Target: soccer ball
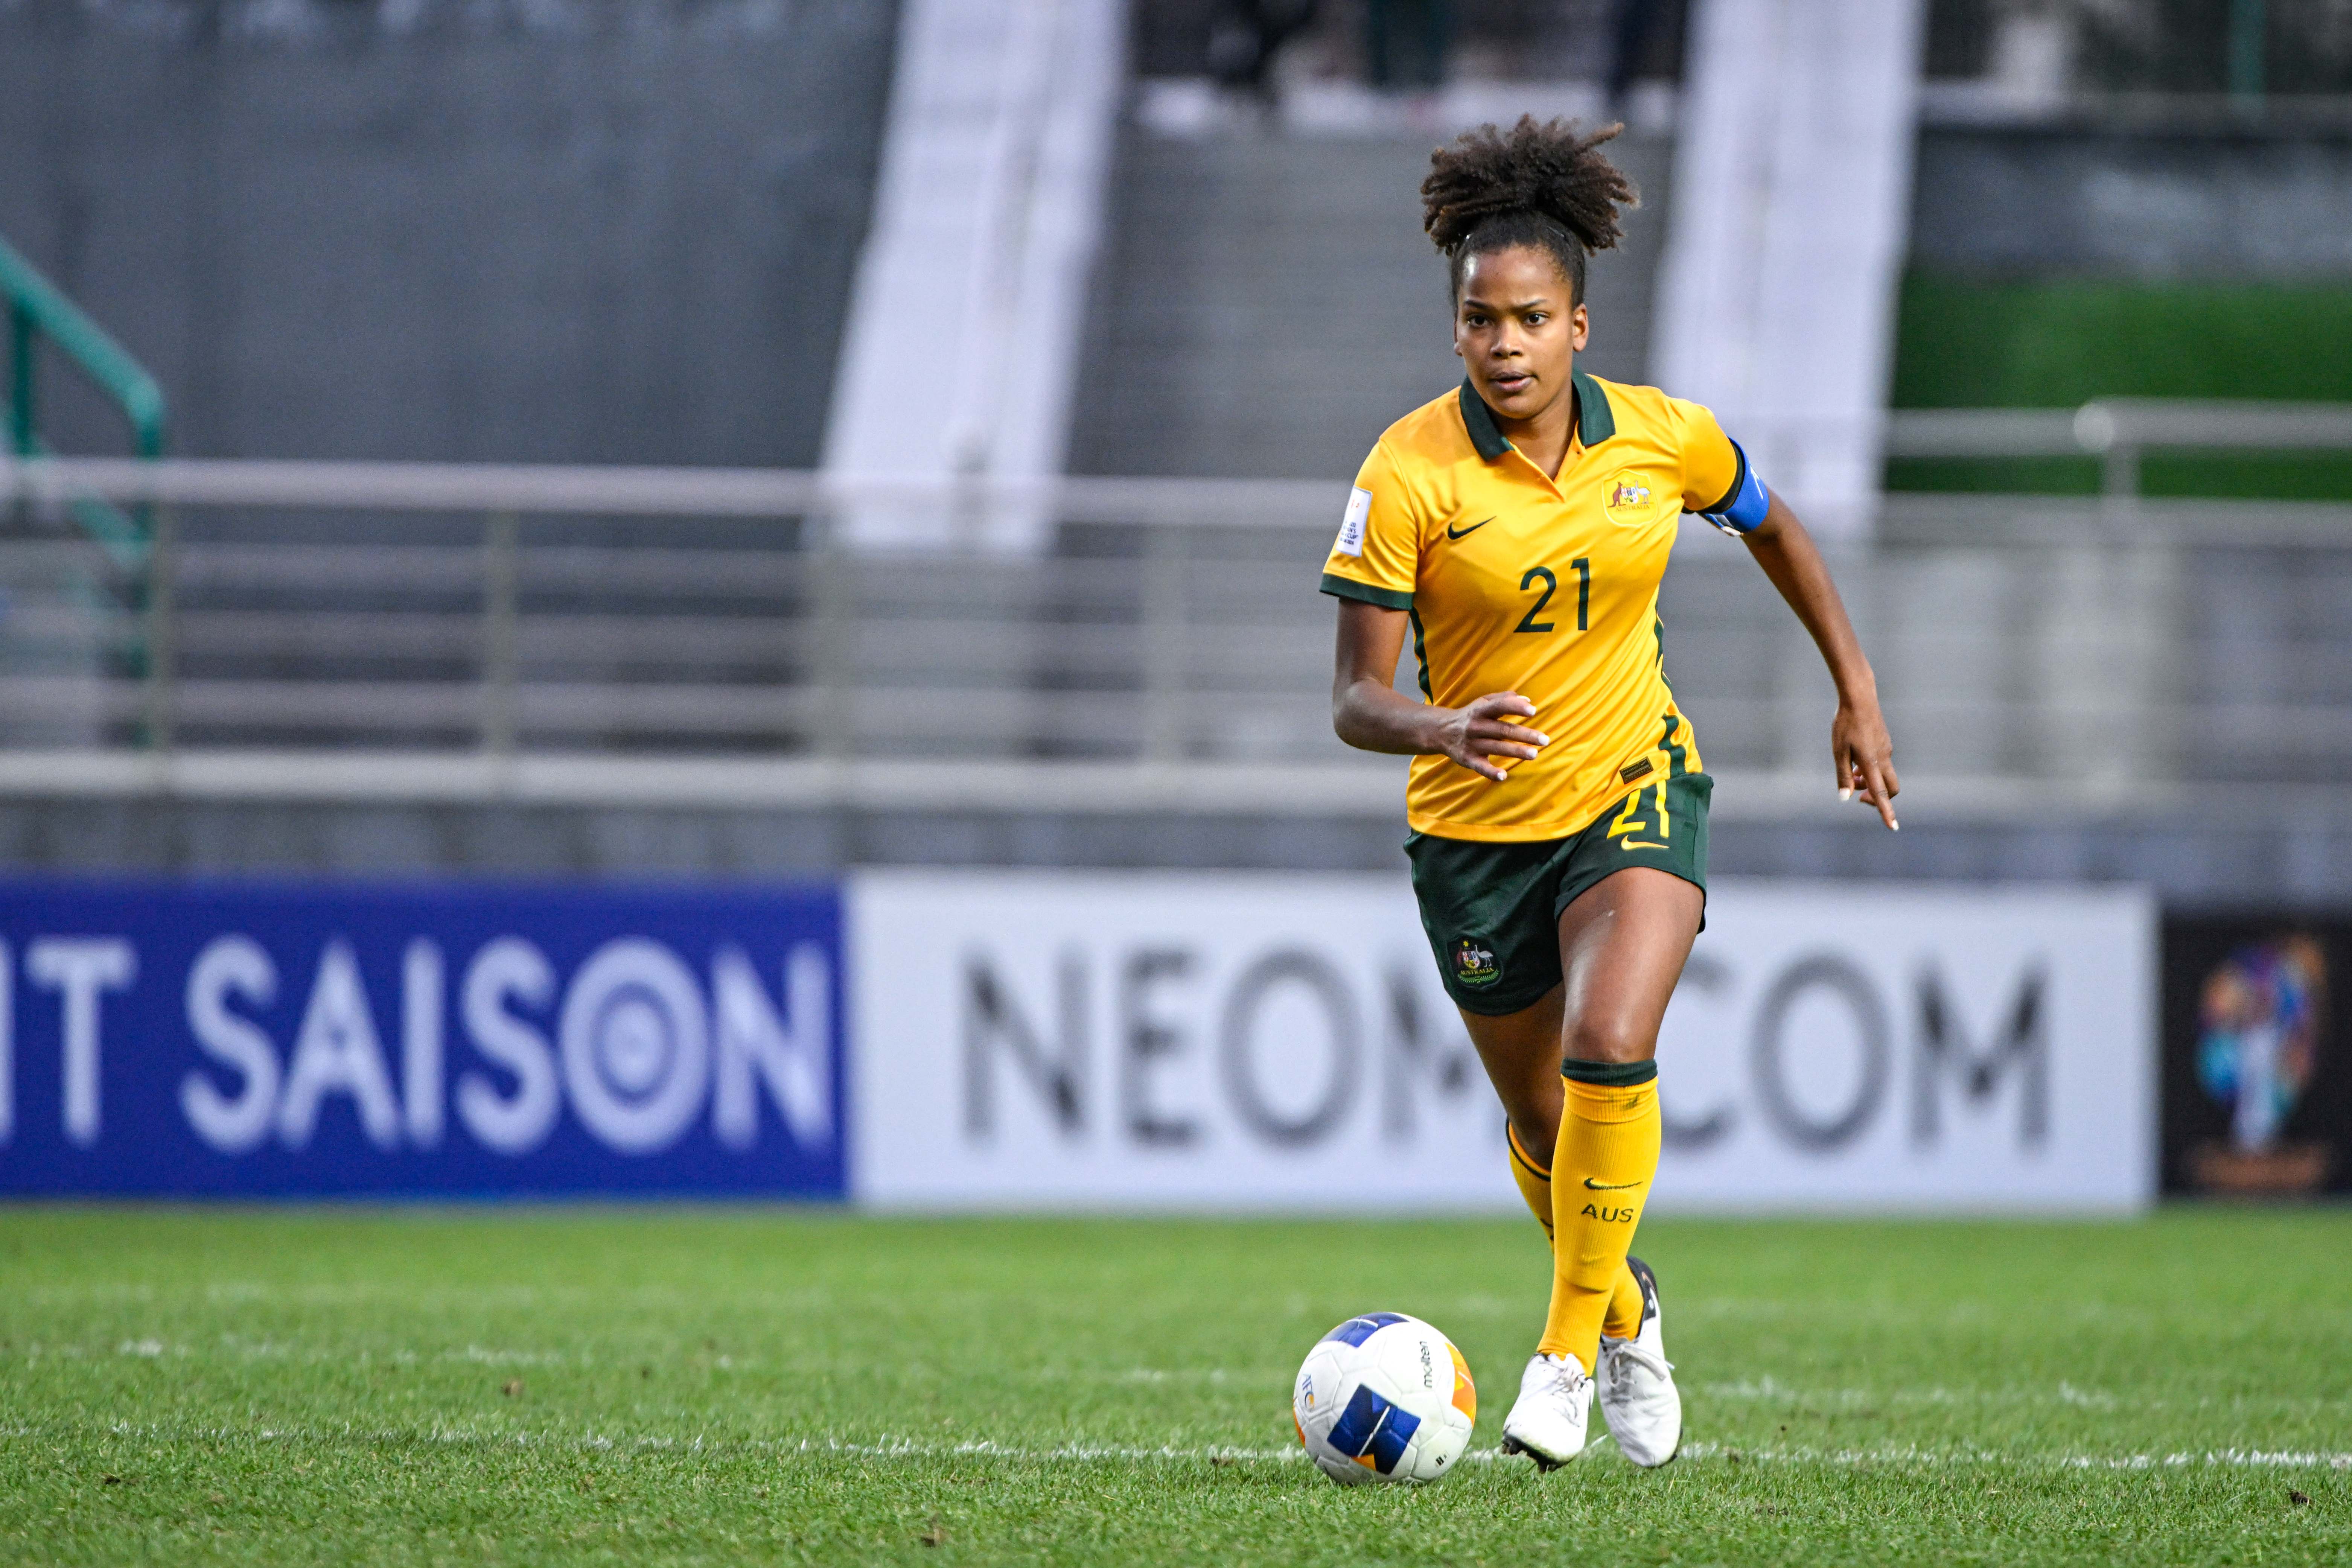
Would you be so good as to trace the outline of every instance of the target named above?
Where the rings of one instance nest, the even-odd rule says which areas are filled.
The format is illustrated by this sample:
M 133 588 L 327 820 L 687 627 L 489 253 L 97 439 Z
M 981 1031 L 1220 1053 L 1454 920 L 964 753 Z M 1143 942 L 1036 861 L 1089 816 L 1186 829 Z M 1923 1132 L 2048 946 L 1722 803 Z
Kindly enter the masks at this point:
M 1402 1313 L 1376 1312 L 1349 1319 L 1334 1328 L 1312 1347 L 1300 1370 L 1294 1390 L 1294 1420 L 1309 1458 L 1329 1477 L 1344 1484 L 1381 1481 L 1431 1481 L 1443 1478 L 1462 1455 L 1473 1432 L 1477 1401 L 1472 1376 L 1461 1352 L 1434 1327 Z

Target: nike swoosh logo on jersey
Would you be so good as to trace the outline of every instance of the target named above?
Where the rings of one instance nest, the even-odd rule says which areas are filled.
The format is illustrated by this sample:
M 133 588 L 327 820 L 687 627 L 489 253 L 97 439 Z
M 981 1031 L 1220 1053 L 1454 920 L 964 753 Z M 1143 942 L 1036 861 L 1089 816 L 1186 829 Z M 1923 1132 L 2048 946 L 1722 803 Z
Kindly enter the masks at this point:
M 1629 837 L 1622 841 L 1622 848 L 1668 848 L 1666 844 L 1633 840 Z
M 1583 1181 L 1583 1184 L 1589 1189 L 1598 1191 L 1626 1190 L 1642 1185 L 1640 1182 L 1619 1184 L 1607 1184 L 1598 1183 L 1587 1176 Z
M 1457 529 L 1453 525 L 1448 525 L 1447 535 L 1448 539 L 1458 541 L 1496 520 L 1492 516 L 1465 529 Z

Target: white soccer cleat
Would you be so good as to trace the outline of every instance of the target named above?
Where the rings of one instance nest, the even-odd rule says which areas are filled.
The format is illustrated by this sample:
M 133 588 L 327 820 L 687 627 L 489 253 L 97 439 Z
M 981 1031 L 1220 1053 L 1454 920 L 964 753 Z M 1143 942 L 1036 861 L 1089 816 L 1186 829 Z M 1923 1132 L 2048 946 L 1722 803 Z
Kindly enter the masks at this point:
M 1519 1394 L 1504 1422 L 1503 1453 L 1526 1453 L 1545 1471 L 1573 1459 L 1584 1447 L 1594 1389 L 1593 1381 L 1573 1357 L 1538 1354 L 1530 1360 L 1523 1373 Z
M 1641 1259 L 1629 1258 L 1628 1265 L 1641 1289 L 1643 1304 L 1638 1333 L 1630 1340 L 1601 1336 L 1595 1375 L 1599 1400 L 1611 1434 L 1622 1452 L 1635 1465 L 1654 1468 L 1675 1458 L 1682 1434 L 1682 1405 L 1670 1364 L 1664 1355 L 1659 1300 L 1654 1273 Z

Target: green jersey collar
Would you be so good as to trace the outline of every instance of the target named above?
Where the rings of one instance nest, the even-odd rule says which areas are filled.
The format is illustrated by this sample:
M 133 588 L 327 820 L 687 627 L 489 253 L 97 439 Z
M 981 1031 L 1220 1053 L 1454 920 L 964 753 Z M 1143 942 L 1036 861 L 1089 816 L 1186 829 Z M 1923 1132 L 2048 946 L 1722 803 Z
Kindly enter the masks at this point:
M 1581 371 L 1571 371 L 1571 382 L 1577 400 L 1579 436 L 1581 446 L 1590 448 L 1612 437 L 1615 430 L 1612 406 L 1600 384 Z M 1470 379 L 1465 376 L 1458 391 L 1458 402 L 1465 430 L 1481 458 L 1490 462 L 1499 459 L 1513 447 L 1496 426 L 1492 411 L 1476 392 Z
M 1499 431 L 1491 410 L 1475 391 L 1470 379 L 1465 376 L 1458 392 L 1458 401 L 1466 432 L 1482 458 L 1489 462 L 1497 461 L 1512 449 L 1511 444 Z
M 1612 437 L 1615 432 L 1613 409 L 1604 390 L 1595 379 L 1580 371 L 1571 371 L 1571 379 L 1578 399 L 1579 435 L 1581 444 L 1589 449 Z

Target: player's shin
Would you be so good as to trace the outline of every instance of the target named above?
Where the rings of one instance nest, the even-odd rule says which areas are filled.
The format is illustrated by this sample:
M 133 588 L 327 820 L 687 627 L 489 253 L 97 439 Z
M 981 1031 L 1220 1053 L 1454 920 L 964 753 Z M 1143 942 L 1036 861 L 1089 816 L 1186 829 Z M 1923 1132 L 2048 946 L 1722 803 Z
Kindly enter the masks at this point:
M 1532 1157 L 1515 1128 L 1507 1123 L 1506 1131 L 1511 1173 L 1526 1203 L 1541 1225 L 1549 1245 L 1554 1233 L 1553 1201 L 1550 1173 L 1547 1165 Z M 1634 1309 L 1637 1319 L 1640 1308 L 1639 1290 L 1635 1286 Z
M 1563 1064 L 1566 1098 L 1553 1161 L 1554 1283 L 1540 1353 L 1572 1356 L 1589 1371 L 1594 1366 L 1603 1325 L 1627 1271 L 1627 1255 L 1657 1168 L 1663 1133 L 1653 1064 L 1570 1061 Z

